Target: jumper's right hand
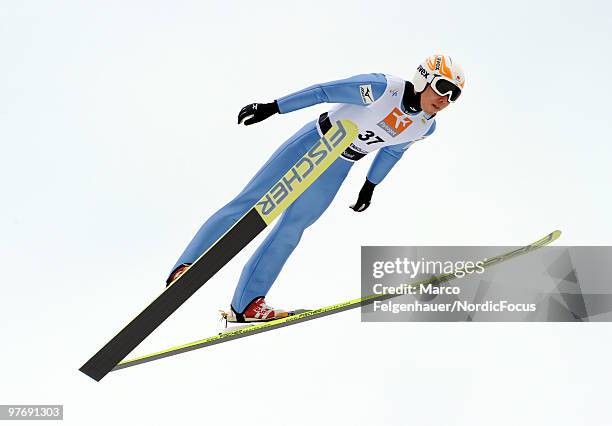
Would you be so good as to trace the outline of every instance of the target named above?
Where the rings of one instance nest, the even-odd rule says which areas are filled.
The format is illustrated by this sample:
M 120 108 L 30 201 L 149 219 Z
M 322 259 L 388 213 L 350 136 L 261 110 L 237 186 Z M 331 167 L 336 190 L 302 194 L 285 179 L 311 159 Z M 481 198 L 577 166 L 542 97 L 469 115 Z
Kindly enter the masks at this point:
M 277 104 L 275 100 L 274 102 L 270 103 L 256 103 L 250 104 L 242 108 L 238 116 L 238 124 L 244 123 L 244 125 L 249 125 L 257 123 L 264 120 L 273 115 L 280 112 Z

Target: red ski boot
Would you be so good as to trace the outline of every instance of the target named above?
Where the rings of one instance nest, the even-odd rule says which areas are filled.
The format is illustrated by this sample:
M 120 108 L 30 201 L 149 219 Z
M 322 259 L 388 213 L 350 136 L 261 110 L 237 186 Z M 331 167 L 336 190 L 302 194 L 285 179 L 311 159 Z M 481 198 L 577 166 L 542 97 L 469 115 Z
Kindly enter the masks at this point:
M 244 311 L 243 313 L 236 313 L 232 306 L 228 312 L 222 312 L 222 316 L 227 322 L 244 323 L 269 321 L 286 317 L 290 314 L 283 310 L 269 307 L 265 302 L 264 297 L 258 297 L 251 302 Z

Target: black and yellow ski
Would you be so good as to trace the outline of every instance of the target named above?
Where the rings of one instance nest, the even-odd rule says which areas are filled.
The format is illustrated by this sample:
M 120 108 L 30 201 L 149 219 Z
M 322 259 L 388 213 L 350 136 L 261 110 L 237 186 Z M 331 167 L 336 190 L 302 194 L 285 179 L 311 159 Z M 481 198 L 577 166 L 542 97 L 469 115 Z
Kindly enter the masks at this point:
M 358 130 L 357 126 L 349 120 L 338 120 L 325 134 L 304 156 L 299 159 L 242 218 L 193 263 L 183 275 L 169 286 L 150 304 L 88 361 L 79 370 L 98 382 L 177 309 L 275 219 L 330 166 L 357 136 Z
M 394 294 L 387 294 L 383 295 L 372 295 L 317 309 L 296 313 L 285 318 L 230 330 L 211 337 L 185 344 L 147 355 L 120 362 L 113 370 L 117 370 L 171 356 L 201 348 L 218 344 L 264 332 L 310 320 L 371 304 L 377 301 L 382 301 L 398 296 Z M 559 238 L 562 232 L 557 230 L 547 235 L 534 243 L 494 257 L 488 258 L 482 261 L 483 268 L 487 268 L 502 262 L 533 251 L 550 243 Z M 422 285 L 433 284 L 438 285 L 456 279 L 460 272 L 465 272 L 462 268 L 450 273 L 434 277 L 410 284 L 415 287 Z

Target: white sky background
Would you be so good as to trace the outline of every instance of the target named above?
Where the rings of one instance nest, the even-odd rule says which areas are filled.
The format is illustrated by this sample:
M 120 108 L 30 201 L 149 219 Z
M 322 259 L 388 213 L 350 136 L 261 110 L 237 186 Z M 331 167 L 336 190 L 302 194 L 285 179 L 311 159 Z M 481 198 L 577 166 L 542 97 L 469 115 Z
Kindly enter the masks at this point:
M 372 159 L 359 161 L 327 213 L 308 231 L 269 295 L 269 303 L 289 308 L 316 307 L 358 297 L 360 245 L 524 245 L 557 228 L 565 232 L 558 244 L 611 245 L 610 104 L 610 6 L 605 2 L 329 2 L 219 2 L 155 1 L 42 2 L 4 1 L 0 4 L 0 258 L 3 280 L 0 302 L 0 404 L 65 404 L 65 424 L 106 424 L 120 418 L 127 424 L 215 424 L 219 422 L 381 424 L 576 424 L 602 425 L 611 423 L 604 399 L 611 379 L 609 324 L 361 324 L 357 310 L 114 373 L 98 384 L 78 372 L 78 367 L 162 290 L 164 277 L 201 222 L 236 194 L 279 144 L 328 107 L 324 105 L 273 118 L 250 128 L 235 125 L 239 108 L 252 101 L 266 102 L 310 85 L 366 72 L 383 72 L 411 79 L 417 63 L 433 52 L 445 51 L 463 64 L 468 80 L 461 100 L 439 115 L 436 134 L 410 150 L 375 193 L 372 207 L 361 215 L 350 210 Z M 135 351 L 140 354 L 208 336 L 216 330 L 217 309 L 226 308 L 242 266 L 257 245 L 251 245 Z

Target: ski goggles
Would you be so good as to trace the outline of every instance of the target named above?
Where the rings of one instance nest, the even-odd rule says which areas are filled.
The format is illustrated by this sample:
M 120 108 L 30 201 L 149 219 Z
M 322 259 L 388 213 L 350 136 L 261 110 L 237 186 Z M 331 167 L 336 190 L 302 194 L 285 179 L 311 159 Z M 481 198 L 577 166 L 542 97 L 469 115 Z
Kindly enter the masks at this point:
M 456 84 L 442 76 L 435 76 L 431 82 L 431 86 L 435 93 L 441 96 L 448 96 L 449 102 L 454 102 L 458 99 L 461 94 L 461 90 Z

